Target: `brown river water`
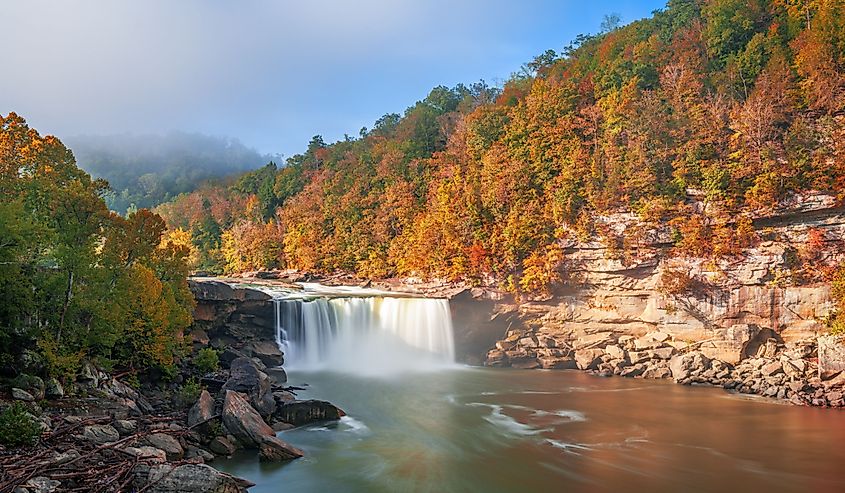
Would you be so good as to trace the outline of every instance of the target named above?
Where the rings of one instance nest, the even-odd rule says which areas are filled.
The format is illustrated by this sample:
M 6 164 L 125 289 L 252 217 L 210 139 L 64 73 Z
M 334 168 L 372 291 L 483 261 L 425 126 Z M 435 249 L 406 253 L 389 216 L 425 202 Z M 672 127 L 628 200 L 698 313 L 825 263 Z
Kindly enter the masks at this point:
M 845 412 L 799 407 L 738 396 L 717 388 L 680 386 L 670 382 L 597 377 L 573 371 L 504 370 L 473 368 L 456 368 L 417 373 L 401 373 L 386 378 L 326 372 L 291 372 L 290 383 L 311 385 L 298 397 L 330 400 L 350 414 L 337 423 L 319 424 L 280 433 L 279 437 L 305 450 L 307 457 L 285 464 L 261 464 L 253 450 L 215 463 L 216 467 L 257 482 L 252 492 L 660 492 L 845 492 Z

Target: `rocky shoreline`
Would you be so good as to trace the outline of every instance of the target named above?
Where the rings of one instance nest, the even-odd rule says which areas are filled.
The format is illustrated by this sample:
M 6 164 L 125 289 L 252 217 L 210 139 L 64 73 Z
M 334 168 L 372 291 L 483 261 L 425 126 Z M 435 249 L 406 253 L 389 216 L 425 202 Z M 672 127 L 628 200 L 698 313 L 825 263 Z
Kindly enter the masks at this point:
M 650 332 L 640 337 L 612 332 L 573 333 L 565 337 L 552 337 L 523 330 L 512 330 L 488 352 L 485 365 L 493 367 L 509 367 L 527 369 L 578 369 L 598 375 L 653 379 L 666 378 L 684 385 L 709 385 L 744 394 L 754 394 L 769 398 L 785 400 L 793 404 L 837 408 L 845 407 L 845 337 L 825 335 L 816 339 L 785 343 L 777 338 L 774 332 L 751 325 L 738 325 L 726 330 L 713 340 L 696 342 L 681 341 L 664 332 Z
M 208 465 L 220 456 L 229 456 L 241 449 L 255 449 L 256 460 L 279 462 L 303 457 L 304 452 L 276 437 L 277 432 L 315 422 L 341 419 L 344 412 L 328 402 L 296 398 L 298 388 L 286 386 L 282 354 L 271 340 L 251 331 L 255 323 L 237 323 L 228 316 L 241 317 L 237 307 L 262 294 L 252 290 L 237 290 L 220 283 L 202 289 L 192 285 L 199 301 L 197 322 L 191 335 L 192 354 L 217 347 L 220 368 L 202 372 L 186 363 L 180 365 L 178 374 L 166 378 L 159 374 L 133 376 L 126 374 L 115 376 L 86 363 L 76 380 L 64 387 L 57 381 L 31 376 L 15 378 L 0 397 L 0 406 L 37 425 L 35 445 L 0 449 L 0 493 L 49 493 L 55 491 L 139 491 L 164 493 L 217 492 L 243 492 L 253 483 L 221 472 Z M 201 309 L 210 303 L 221 309 L 214 317 L 202 317 Z

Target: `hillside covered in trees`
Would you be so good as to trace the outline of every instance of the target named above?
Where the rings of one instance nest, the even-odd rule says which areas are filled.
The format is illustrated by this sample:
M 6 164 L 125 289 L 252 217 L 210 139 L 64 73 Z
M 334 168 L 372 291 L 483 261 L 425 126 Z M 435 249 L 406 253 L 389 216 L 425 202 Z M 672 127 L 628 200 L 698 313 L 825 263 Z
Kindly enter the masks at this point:
M 143 135 L 77 136 L 64 139 L 71 148 L 80 167 L 94 177 L 107 180 L 111 190 L 104 196 L 109 208 L 122 214 L 131 209 L 149 208 L 173 199 L 180 194 L 194 191 L 206 180 L 242 173 L 259 167 L 274 157 L 263 155 L 235 140 L 182 132 L 173 132 L 163 135 Z
M 387 114 L 357 137 L 330 144 L 315 136 L 302 154 L 242 176 L 231 186 L 203 188 L 157 209 L 185 245 L 193 244 L 194 261 L 199 268 L 230 272 L 270 268 L 293 268 L 317 272 L 346 271 L 364 277 L 413 276 L 500 283 L 515 291 L 541 290 L 558 279 L 556 269 L 563 255 L 561 239 L 594 236 L 613 241 L 594 219 L 600 215 L 621 210 L 634 210 L 643 220 L 673 224 L 678 254 L 700 256 L 737 254 L 750 243 L 750 216 L 763 214 L 792 193 L 813 189 L 845 195 L 845 4 L 842 0 L 673 0 L 651 17 L 616 29 L 611 22 L 602 34 L 581 36 L 560 53 L 550 50 L 537 57 L 499 89 L 481 83 L 437 88 L 402 114 Z M 708 207 L 691 207 L 692 197 Z
M 71 376 L 78 372 L 84 359 L 106 367 L 172 370 L 182 347 L 183 332 L 192 322 L 193 298 L 186 283 L 188 248 L 161 237 L 167 228 L 162 218 L 144 208 L 125 217 L 109 211 L 103 198 L 108 184 L 93 178 L 77 167 L 72 153 L 54 136 L 42 136 L 14 112 L 0 118 L 0 260 L 0 375 L 7 376 L 22 372 L 46 374 L 59 377 Z

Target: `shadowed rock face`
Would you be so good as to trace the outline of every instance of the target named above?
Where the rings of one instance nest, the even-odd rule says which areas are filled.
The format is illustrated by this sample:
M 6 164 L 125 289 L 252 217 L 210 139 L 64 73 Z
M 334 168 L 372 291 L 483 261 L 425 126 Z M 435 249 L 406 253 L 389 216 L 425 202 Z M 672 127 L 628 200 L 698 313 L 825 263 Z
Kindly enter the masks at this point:
M 306 400 L 304 401 L 296 401 L 284 403 L 278 406 L 274 414 L 277 419 L 295 426 L 299 426 L 314 422 L 323 421 L 337 420 L 346 415 L 345 412 L 328 402 L 316 400 Z

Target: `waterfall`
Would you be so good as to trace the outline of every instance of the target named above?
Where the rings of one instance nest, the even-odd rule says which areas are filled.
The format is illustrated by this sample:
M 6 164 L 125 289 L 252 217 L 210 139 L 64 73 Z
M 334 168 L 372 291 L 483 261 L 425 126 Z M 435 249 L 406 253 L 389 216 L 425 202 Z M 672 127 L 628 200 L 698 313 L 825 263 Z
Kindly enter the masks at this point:
M 276 342 L 284 353 L 287 367 L 302 370 L 325 369 L 387 375 L 398 371 L 427 369 L 452 364 L 454 360 L 454 342 L 448 300 L 388 296 L 388 292 L 364 296 L 348 288 L 336 293 L 326 292 L 322 286 L 320 290 L 310 289 L 303 293 L 273 293 L 275 306 Z

